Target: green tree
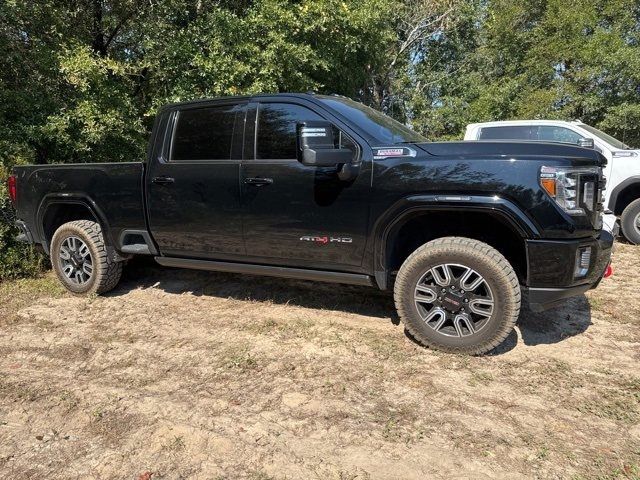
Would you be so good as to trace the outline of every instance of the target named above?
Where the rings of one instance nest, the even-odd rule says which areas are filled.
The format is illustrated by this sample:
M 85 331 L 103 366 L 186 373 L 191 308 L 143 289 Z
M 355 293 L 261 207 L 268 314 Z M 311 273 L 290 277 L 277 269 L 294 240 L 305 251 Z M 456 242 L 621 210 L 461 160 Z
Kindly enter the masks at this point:
M 505 0 L 468 2 L 460 13 L 461 20 L 452 31 L 426 46 L 413 91 L 416 126 L 436 138 L 449 138 L 461 135 L 466 124 L 477 121 L 523 118 L 538 118 L 579 119 L 599 127 L 631 144 L 640 144 L 640 4 L 635 0 L 579 0 L 572 2 L 557 0 L 538 0 L 518 3 Z
M 167 102 L 194 98 L 264 92 L 320 90 L 357 96 L 367 89 L 371 71 L 376 69 L 387 42 L 393 38 L 394 24 L 387 21 L 397 7 L 394 0 L 307 0 L 303 1 L 263 0 L 252 1 L 168 0 L 157 2 L 138 0 L 92 0 L 58 1 L 8 0 L 0 5 L 0 179 L 3 183 L 13 165 L 29 163 L 100 162 L 142 160 L 155 111 Z M 7 258 L 23 255 L 27 274 L 39 265 L 31 251 L 12 242 L 15 230 L 10 223 L 5 189 L 0 192 L 4 220 L 0 232 L 0 264 L 13 264 L 9 273 L 0 270 L 0 276 L 20 274 L 19 263 Z

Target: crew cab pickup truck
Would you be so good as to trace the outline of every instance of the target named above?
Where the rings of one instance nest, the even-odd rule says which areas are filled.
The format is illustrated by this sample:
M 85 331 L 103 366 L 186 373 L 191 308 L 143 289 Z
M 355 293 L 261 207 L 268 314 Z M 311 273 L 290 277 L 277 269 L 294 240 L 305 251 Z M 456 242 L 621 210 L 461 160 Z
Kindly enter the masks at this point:
M 602 229 L 602 169 L 607 160 L 595 150 L 560 144 L 527 142 L 475 142 L 429 143 L 425 138 L 387 116 L 344 97 L 307 94 L 277 94 L 207 100 L 167 105 L 157 114 L 146 161 L 134 163 L 41 165 L 17 167 L 8 182 L 23 240 L 39 245 L 50 257 L 57 276 L 67 289 L 77 294 L 104 293 L 116 287 L 125 261 L 135 255 L 151 255 L 163 266 L 244 273 L 362 285 L 393 291 L 398 313 L 410 333 L 424 345 L 448 351 L 481 354 L 499 345 L 510 333 L 519 315 L 523 290 L 533 310 L 540 310 L 595 287 L 609 270 L 613 236 Z
M 566 143 L 594 148 L 605 156 L 607 163 L 603 172 L 606 179 L 606 187 L 604 193 L 605 214 L 606 223 L 615 223 L 616 217 L 620 217 L 620 225 L 625 238 L 635 244 L 640 244 L 640 149 L 634 149 L 613 137 L 591 126 L 578 121 L 542 120 L 514 120 L 469 124 L 466 129 L 465 140 L 502 140 L 517 141 L 524 140 Z

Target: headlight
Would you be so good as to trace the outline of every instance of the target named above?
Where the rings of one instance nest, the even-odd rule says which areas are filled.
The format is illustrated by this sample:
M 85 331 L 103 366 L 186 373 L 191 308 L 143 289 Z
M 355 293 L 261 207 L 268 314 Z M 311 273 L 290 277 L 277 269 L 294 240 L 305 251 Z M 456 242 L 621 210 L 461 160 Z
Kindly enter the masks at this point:
M 600 175 L 600 167 L 550 167 L 542 166 L 540 174 L 540 184 L 544 189 L 556 202 L 564 211 L 571 215 L 583 215 L 595 212 L 597 205 L 596 184 Z

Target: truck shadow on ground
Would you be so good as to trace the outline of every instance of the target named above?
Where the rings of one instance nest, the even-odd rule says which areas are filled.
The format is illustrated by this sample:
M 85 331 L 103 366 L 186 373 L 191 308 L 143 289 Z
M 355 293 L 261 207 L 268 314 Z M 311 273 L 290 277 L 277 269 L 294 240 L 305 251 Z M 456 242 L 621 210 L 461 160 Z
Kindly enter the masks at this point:
M 325 310 L 335 310 L 369 317 L 396 325 L 401 325 L 396 312 L 392 294 L 367 287 L 226 273 L 162 268 L 150 259 L 136 260 L 126 268 L 119 287 L 107 296 L 120 296 L 136 289 L 156 288 L 171 294 L 191 293 L 192 295 L 269 302 Z M 543 312 L 531 312 L 523 295 L 523 305 L 517 327 L 501 345 L 492 351 L 490 355 L 501 355 L 516 347 L 519 335 L 525 346 L 557 343 L 586 331 L 591 324 L 591 309 L 586 296 L 582 295 L 566 301 L 556 308 Z M 417 343 L 406 331 L 407 338 Z
M 529 346 L 558 343 L 570 337 L 581 334 L 587 330 L 592 323 L 591 316 L 591 308 L 587 297 L 583 295 L 567 300 L 555 308 L 542 312 L 534 312 L 529 309 L 527 300 L 524 294 L 522 306 L 517 325 L 517 331 L 513 331 L 505 341 L 494 350 L 493 354 L 501 354 L 513 349 L 517 344 L 519 335 L 523 344 Z

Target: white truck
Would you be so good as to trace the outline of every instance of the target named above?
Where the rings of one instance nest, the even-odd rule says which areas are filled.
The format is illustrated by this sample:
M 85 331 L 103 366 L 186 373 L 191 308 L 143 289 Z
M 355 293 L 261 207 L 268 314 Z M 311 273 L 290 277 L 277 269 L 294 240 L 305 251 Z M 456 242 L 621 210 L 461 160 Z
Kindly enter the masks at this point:
M 640 149 L 634 149 L 613 137 L 593 127 L 578 121 L 540 120 L 518 120 L 516 121 L 499 121 L 469 124 L 466 129 L 464 140 L 522 140 L 569 143 L 594 148 L 607 158 L 608 163 L 604 171 L 607 180 L 604 203 L 607 212 L 620 218 L 620 226 L 626 239 L 635 244 L 640 244 Z

